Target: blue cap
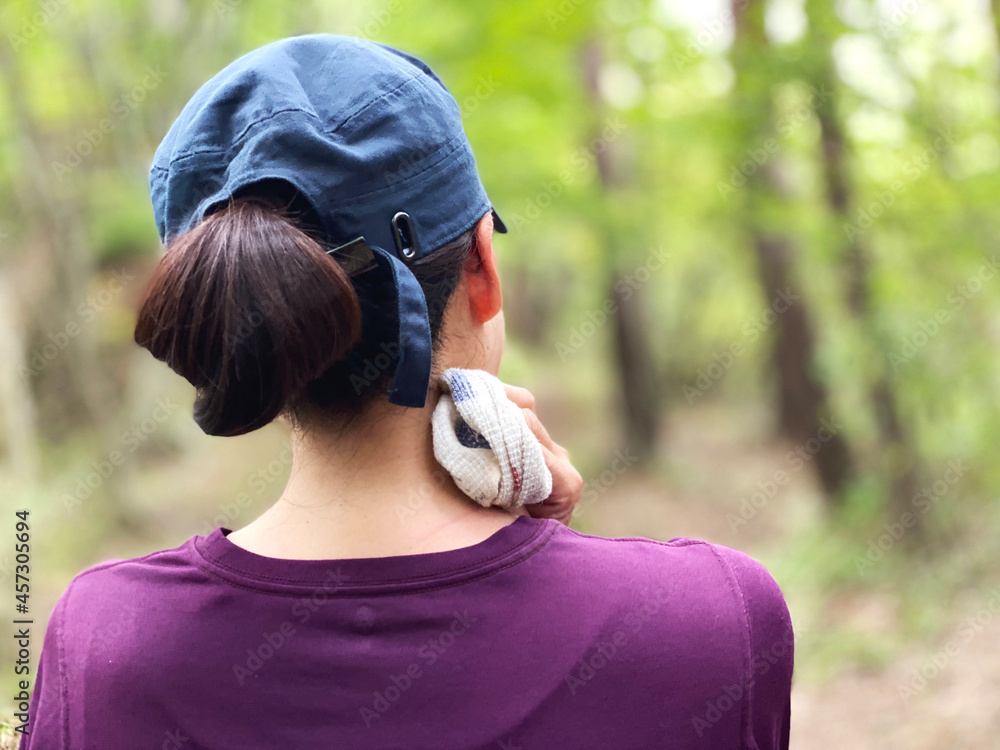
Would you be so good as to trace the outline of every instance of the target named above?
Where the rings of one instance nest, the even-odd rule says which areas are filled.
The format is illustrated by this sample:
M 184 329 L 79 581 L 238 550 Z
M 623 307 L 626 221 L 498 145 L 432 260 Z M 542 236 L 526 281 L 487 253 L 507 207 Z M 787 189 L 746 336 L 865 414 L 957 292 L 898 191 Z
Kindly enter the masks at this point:
M 158 148 L 150 172 L 150 192 L 160 239 L 166 244 L 193 227 L 239 191 L 262 181 L 282 180 L 292 185 L 314 209 L 327 245 L 355 244 L 362 236 L 383 274 L 395 281 L 395 298 L 385 303 L 394 306 L 398 324 L 398 360 L 389 395 L 390 402 L 405 406 L 424 406 L 431 373 L 431 333 L 423 291 L 406 263 L 424 256 L 472 228 L 492 208 L 479 177 L 456 102 L 437 76 L 422 61 L 390 47 L 356 38 L 322 34 L 295 37 L 268 44 L 236 60 L 203 85 L 188 102 Z M 496 231 L 507 231 L 496 216 Z

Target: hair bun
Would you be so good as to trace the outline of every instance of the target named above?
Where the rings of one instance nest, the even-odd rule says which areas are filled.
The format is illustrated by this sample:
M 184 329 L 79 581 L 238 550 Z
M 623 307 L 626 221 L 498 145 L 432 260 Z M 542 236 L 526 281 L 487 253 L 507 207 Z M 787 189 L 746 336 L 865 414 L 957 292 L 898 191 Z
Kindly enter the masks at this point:
M 197 388 L 194 416 L 199 426 L 209 435 L 230 436 L 248 433 L 273 421 L 304 389 L 351 349 L 361 334 L 361 315 L 358 297 L 346 272 L 315 240 L 293 224 L 283 211 L 261 199 L 239 198 L 172 242 L 149 282 L 135 328 L 135 340 Z

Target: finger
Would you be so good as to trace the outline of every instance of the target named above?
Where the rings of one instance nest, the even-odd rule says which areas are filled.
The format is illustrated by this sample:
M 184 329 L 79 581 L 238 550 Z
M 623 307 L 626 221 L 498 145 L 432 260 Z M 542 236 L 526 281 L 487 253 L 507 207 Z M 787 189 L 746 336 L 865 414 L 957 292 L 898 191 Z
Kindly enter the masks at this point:
M 568 526 L 573 514 L 573 507 L 558 507 L 545 503 L 533 504 L 535 505 L 524 506 L 527 510 L 527 514 L 533 518 L 542 519 L 546 519 L 550 518 L 556 520 Z
M 531 410 L 521 409 L 529 428 L 536 436 L 542 446 L 548 449 L 565 460 L 569 461 L 569 454 L 568 450 L 553 440 L 540 420 L 535 412 Z
M 535 412 L 526 408 L 522 408 L 522 413 L 529 429 L 536 437 L 542 445 L 542 446 L 555 452 L 559 448 L 554 442 L 543 425 Z
M 558 457 L 543 446 L 543 453 L 553 478 L 553 496 L 558 495 L 559 499 L 567 500 L 574 506 L 581 496 L 584 483 L 581 475 L 569 461 Z
M 528 506 L 530 515 L 537 518 L 553 518 L 564 523 L 568 523 L 581 496 L 583 485 L 582 478 L 571 464 L 542 446 L 542 450 L 545 461 L 552 475 L 552 493 L 541 503 Z
M 532 393 L 527 389 L 512 385 L 504 384 L 504 389 L 508 399 L 523 409 L 534 409 L 535 405 L 535 399 Z
M 534 518 L 551 518 L 566 524 L 570 523 L 576 504 L 566 499 L 561 499 L 557 501 L 549 501 L 523 506 L 527 511 L 528 515 Z

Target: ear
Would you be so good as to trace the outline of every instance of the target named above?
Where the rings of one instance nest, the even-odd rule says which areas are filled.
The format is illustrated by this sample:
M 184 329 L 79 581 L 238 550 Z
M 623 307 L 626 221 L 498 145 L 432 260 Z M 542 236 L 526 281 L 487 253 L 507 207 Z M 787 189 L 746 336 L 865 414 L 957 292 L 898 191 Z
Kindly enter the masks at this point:
M 475 323 L 482 325 L 495 317 L 502 309 L 502 294 L 496 258 L 492 246 L 493 224 L 491 213 L 487 213 L 477 225 L 474 245 L 465 265 L 465 278 L 471 316 Z

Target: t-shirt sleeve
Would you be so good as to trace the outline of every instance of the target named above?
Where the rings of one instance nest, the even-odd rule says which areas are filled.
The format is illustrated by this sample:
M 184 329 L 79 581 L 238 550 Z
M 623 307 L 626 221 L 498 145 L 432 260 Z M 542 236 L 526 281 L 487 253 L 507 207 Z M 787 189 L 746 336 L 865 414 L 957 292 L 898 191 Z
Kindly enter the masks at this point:
M 789 743 L 790 698 L 793 667 L 794 637 L 790 616 L 783 596 L 777 584 L 764 566 L 744 554 L 727 548 L 717 547 L 723 561 L 728 567 L 737 585 L 747 629 L 749 675 L 746 683 L 748 687 L 744 697 L 746 710 L 744 747 L 762 750 L 787 750 Z
M 58 601 L 50 618 L 40 655 L 33 693 L 29 707 L 29 723 L 20 741 L 19 750 L 65 750 L 64 742 L 66 725 L 67 699 L 64 664 L 63 633 L 64 612 L 70 593 L 69 589 Z

